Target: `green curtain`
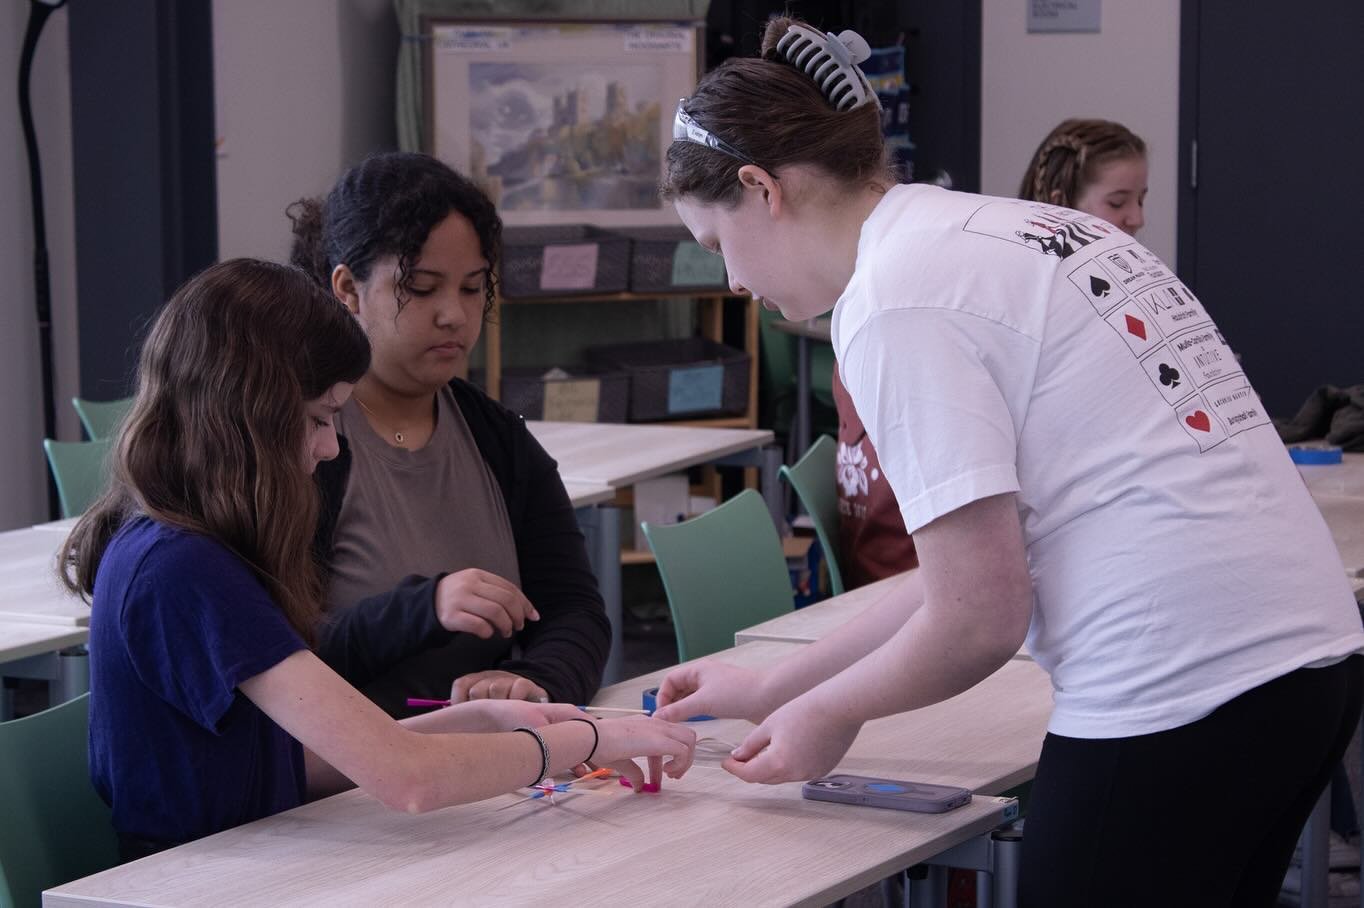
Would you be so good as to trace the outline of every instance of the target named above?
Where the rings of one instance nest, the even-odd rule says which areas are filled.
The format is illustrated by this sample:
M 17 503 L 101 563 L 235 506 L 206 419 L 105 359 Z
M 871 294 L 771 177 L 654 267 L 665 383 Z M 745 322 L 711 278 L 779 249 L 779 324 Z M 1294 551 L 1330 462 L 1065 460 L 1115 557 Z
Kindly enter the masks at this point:
M 496 4 L 487 0 L 393 0 L 401 34 L 396 85 L 396 123 L 399 148 L 408 151 L 422 151 L 423 71 L 426 36 L 422 27 L 423 18 L 436 18 L 477 21 L 554 20 L 584 21 L 603 20 L 636 21 L 693 21 L 705 19 L 710 0 L 497 0 Z

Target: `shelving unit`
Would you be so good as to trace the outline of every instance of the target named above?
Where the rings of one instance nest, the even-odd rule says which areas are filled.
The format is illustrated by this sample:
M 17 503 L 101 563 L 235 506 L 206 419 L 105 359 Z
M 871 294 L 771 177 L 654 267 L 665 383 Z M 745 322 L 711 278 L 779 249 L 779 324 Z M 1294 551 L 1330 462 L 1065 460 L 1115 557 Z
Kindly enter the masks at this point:
M 662 300 L 696 300 L 698 304 L 698 334 L 718 343 L 723 341 L 724 306 L 729 302 L 742 303 L 745 307 L 744 351 L 750 356 L 748 404 L 745 413 L 735 416 L 690 420 L 669 421 L 671 424 L 733 428 L 757 428 L 759 334 L 758 305 L 756 300 L 719 290 L 706 292 L 691 291 L 671 292 L 589 294 L 546 297 L 509 298 L 499 295 L 496 300 L 492 320 L 485 326 L 484 333 L 487 393 L 494 399 L 500 400 L 502 372 L 502 331 L 500 311 L 504 305 L 559 305 L 575 303 L 606 302 L 633 303 Z
M 700 291 L 592 294 L 546 297 L 511 298 L 498 295 L 491 320 L 485 326 L 483 336 L 487 394 L 496 400 L 501 400 L 502 358 L 502 327 L 499 315 L 503 306 L 542 305 L 601 302 L 633 303 L 662 300 L 694 300 L 698 302 L 697 333 L 713 341 L 723 342 L 724 308 L 727 303 L 742 304 L 744 308 L 744 350 L 749 356 L 749 387 L 746 411 L 742 415 L 690 420 L 667 421 L 669 425 L 699 426 L 721 428 L 758 428 L 759 342 L 759 313 L 757 299 L 717 290 L 708 292 Z M 652 552 L 627 548 L 622 550 L 620 562 L 624 565 L 653 563 Z M 632 502 L 631 489 L 619 492 L 615 505 L 627 508 Z M 711 476 L 703 491 L 718 496 L 718 477 L 710 470 Z M 745 486 L 756 487 L 756 471 L 748 467 L 745 471 Z

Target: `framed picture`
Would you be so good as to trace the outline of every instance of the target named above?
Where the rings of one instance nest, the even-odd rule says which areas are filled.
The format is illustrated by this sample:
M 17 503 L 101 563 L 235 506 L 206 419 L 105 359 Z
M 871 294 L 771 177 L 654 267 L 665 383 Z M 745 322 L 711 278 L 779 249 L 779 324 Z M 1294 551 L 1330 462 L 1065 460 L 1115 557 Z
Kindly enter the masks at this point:
M 657 194 L 677 101 L 695 88 L 700 66 L 700 23 L 618 22 L 466 22 L 427 20 L 428 45 L 425 123 L 427 151 L 474 179 L 490 195 L 508 225 L 586 223 L 609 227 L 679 223 L 670 205 L 662 204 Z

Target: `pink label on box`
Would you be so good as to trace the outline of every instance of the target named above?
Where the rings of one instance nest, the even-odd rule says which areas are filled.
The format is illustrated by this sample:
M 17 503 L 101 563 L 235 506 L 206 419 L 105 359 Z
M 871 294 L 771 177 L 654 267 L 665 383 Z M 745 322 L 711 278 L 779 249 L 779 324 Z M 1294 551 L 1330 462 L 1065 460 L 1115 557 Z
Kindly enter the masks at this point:
M 549 245 L 544 248 L 540 280 L 540 290 L 590 290 L 594 288 L 599 250 L 599 245 L 594 243 L 567 245 Z

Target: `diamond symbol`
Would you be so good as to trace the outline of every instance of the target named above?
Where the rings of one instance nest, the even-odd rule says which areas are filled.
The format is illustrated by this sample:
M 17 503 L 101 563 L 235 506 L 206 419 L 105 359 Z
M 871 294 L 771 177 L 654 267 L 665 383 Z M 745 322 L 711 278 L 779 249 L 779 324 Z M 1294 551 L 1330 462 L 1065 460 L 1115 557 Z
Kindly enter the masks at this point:
M 1129 333 L 1144 341 L 1147 337 L 1145 324 L 1142 320 L 1131 315 L 1125 315 L 1126 327 Z

